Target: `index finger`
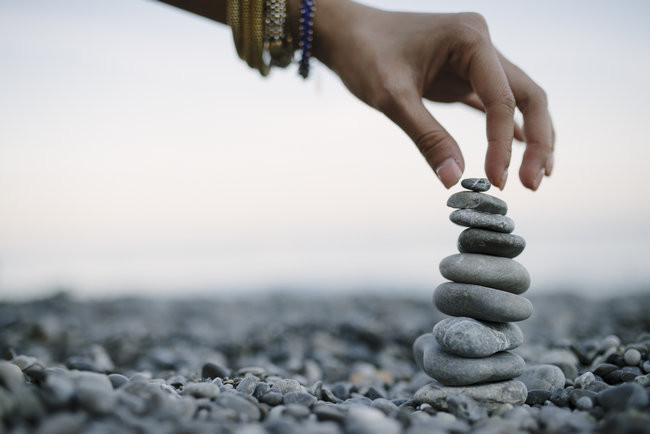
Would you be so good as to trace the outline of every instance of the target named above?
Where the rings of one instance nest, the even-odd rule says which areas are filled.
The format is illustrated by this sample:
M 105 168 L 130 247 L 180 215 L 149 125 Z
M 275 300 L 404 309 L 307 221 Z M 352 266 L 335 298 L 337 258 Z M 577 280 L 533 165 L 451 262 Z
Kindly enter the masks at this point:
M 491 183 L 503 190 L 507 177 L 507 170 L 510 163 L 514 126 L 514 120 L 515 100 L 505 73 L 495 49 L 490 45 L 478 46 L 469 66 L 469 78 L 474 90 L 483 103 L 486 113 L 486 125 L 488 144 L 486 155 L 485 168 L 486 174 Z

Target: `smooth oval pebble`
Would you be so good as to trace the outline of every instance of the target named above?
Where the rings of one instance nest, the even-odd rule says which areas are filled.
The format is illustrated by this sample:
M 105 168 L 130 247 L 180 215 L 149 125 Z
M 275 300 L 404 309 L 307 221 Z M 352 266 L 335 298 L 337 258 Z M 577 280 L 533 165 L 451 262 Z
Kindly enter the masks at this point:
M 553 391 L 561 389 L 564 387 L 566 379 L 562 370 L 558 366 L 547 364 L 542 364 L 538 365 L 528 365 L 522 375 L 516 379 L 527 385 L 528 390 L 542 390 Z
M 533 312 L 532 303 L 524 297 L 499 290 L 476 285 L 450 282 L 446 282 L 438 286 L 434 293 L 434 303 L 441 312 L 453 316 L 465 316 L 480 320 L 495 322 L 506 322 L 521 321 L 527 319 Z
M 522 237 L 517 235 L 476 228 L 469 228 L 460 233 L 458 240 L 458 250 L 462 253 L 477 253 L 486 254 L 509 258 L 513 258 L 519 255 L 525 248 L 525 241 Z
M 460 209 L 453 211 L 450 215 L 450 221 L 459 225 L 468 227 L 486 229 L 504 233 L 511 233 L 515 228 L 513 220 L 506 216 L 502 215 L 484 213 L 470 209 Z
M 484 193 L 469 191 L 463 191 L 452 194 L 447 201 L 447 206 L 458 209 L 473 209 L 477 211 L 493 214 L 506 215 L 508 208 L 506 202 L 496 197 Z
M 463 386 L 480 383 L 507 380 L 517 377 L 525 371 L 525 362 L 520 356 L 509 352 L 500 352 L 486 358 L 464 358 L 447 353 L 437 342 L 434 336 L 430 333 L 418 337 L 413 345 L 416 362 L 425 373 L 446 386 Z
M 480 254 L 468 253 L 450 255 L 441 261 L 439 267 L 441 273 L 445 278 L 458 283 L 465 283 L 485 286 L 517 294 L 525 292 L 530 286 L 530 276 L 525 267 L 512 259 Z
M 480 192 L 488 191 L 491 187 L 490 181 L 486 178 L 466 178 L 461 181 L 461 186 L 465 188 L 473 191 Z
M 501 351 L 513 349 L 523 344 L 523 334 L 521 330 L 516 324 L 483 322 L 467 317 L 455 317 L 445 319 L 437 323 L 433 329 L 433 334 L 440 345 L 449 353 L 463 357 L 475 358 L 486 357 Z

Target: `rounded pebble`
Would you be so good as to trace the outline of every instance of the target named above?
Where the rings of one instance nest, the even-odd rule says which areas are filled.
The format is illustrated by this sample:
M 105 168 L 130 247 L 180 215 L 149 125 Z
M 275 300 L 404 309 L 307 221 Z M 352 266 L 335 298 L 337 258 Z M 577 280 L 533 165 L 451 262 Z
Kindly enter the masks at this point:
M 493 255 L 508 258 L 513 258 L 517 256 L 524 250 L 526 243 L 522 237 L 517 235 L 476 228 L 467 228 L 459 234 L 457 246 L 460 253 L 476 253 Z
M 487 178 L 466 178 L 461 181 L 461 187 L 477 192 L 483 192 L 487 191 L 491 188 L 491 184 Z
M 447 202 L 447 206 L 458 209 L 471 209 L 482 212 L 493 214 L 505 215 L 507 212 L 507 204 L 502 200 L 491 195 L 475 192 L 461 191 L 450 196 Z
M 450 220 L 454 223 L 462 226 L 476 228 L 491 230 L 504 233 L 511 233 L 515 227 L 513 220 L 506 216 L 494 214 L 489 214 L 469 209 L 459 209 L 454 211 L 450 215 Z
M 519 263 L 511 259 L 482 254 L 468 253 L 450 255 L 441 261 L 439 267 L 441 273 L 445 278 L 458 283 L 464 283 L 485 286 L 517 294 L 525 292 L 530 287 L 530 277 L 528 271 Z
M 501 352 L 485 358 L 466 358 L 453 355 L 444 351 L 432 334 L 425 334 L 416 339 L 413 345 L 413 349 L 416 362 L 426 374 L 448 386 L 465 386 L 480 383 L 507 380 L 520 376 L 524 371 L 526 362 L 519 356 L 509 352 Z
M 521 321 L 529 318 L 533 311 L 532 303 L 522 296 L 491 288 L 476 285 L 448 282 L 438 286 L 434 293 L 434 303 L 439 310 L 447 315 L 458 316 L 465 316 L 479 320 L 495 322 L 512 322 Z
M 625 363 L 630 366 L 634 366 L 638 365 L 641 359 L 641 353 L 636 349 L 632 348 L 625 351 L 624 356 Z
M 463 357 L 479 358 L 489 356 L 500 351 L 511 350 L 522 344 L 524 339 L 522 331 L 516 324 L 507 323 L 482 322 L 466 317 L 454 317 L 440 321 L 433 327 L 433 333 L 440 345 L 449 353 Z

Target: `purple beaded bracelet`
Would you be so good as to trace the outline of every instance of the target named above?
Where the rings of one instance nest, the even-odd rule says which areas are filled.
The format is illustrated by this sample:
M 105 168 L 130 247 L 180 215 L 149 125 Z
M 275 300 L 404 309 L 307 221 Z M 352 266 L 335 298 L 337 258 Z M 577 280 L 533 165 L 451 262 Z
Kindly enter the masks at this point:
M 309 63 L 313 38 L 313 27 L 314 9 L 315 0 L 301 0 L 299 26 L 299 48 L 301 52 L 301 58 L 299 62 L 299 73 L 305 80 L 308 76 L 310 68 Z

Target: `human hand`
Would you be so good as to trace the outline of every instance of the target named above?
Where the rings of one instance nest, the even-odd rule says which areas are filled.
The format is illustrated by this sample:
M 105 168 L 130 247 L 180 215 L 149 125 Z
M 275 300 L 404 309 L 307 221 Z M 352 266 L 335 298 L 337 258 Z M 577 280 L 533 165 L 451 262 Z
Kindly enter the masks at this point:
M 501 55 L 491 43 L 487 25 L 482 16 L 474 13 L 444 14 L 424 14 L 389 12 L 368 7 L 346 0 L 324 0 L 317 3 L 313 55 L 338 74 L 350 91 L 363 101 L 382 112 L 403 129 L 414 142 L 447 189 L 456 184 L 464 171 L 464 160 L 457 143 L 424 106 L 422 98 L 440 102 L 460 102 L 486 113 L 488 143 L 484 170 L 491 183 L 502 189 L 506 183 L 513 137 L 527 144 L 519 174 L 522 184 L 534 191 L 538 188 L 544 175 L 549 176 L 553 168 L 553 149 L 555 137 L 545 92 L 522 71 Z M 515 106 L 522 112 L 524 120 L 523 129 L 514 122 Z

